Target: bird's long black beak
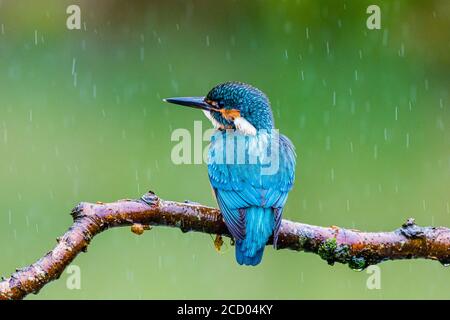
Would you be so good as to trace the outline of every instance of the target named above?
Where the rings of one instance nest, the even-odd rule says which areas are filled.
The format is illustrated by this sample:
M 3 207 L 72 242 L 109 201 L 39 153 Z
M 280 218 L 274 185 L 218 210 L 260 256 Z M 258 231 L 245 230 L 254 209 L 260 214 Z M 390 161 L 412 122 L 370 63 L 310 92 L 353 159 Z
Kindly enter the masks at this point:
M 163 101 L 171 103 L 180 105 L 194 108 L 204 110 L 210 111 L 212 110 L 212 106 L 205 102 L 205 97 L 177 97 L 175 98 L 169 98 L 163 99 Z

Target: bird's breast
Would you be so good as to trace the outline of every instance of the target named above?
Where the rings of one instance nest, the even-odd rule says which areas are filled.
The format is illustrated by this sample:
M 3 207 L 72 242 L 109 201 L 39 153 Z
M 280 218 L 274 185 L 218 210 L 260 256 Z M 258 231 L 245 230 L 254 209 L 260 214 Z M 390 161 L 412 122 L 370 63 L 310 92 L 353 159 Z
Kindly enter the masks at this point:
M 208 163 L 212 164 L 233 165 L 240 165 L 247 164 L 249 165 L 262 164 L 266 163 L 279 153 L 279 138 L 278 134 L 266 132 L 259 132 L 255 135 L 246 135 L 234 130 L 227 130 L 223 131 L 217 131 L 211 138 L 211 143 L 209 147 L 208 158 Z

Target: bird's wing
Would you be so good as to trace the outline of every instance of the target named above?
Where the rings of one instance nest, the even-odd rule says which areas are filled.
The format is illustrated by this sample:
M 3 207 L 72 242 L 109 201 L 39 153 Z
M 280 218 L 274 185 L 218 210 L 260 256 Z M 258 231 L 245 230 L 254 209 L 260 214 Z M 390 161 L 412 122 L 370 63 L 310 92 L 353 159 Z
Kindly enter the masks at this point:
M 280 135 L 270 139 L 274 147 L 272 150 L 277 150 L 270 160 L 266 146 L 267 137 L 258 136 L 246 136 L 245 143 L 245 149 L 250 155 L 258 154 L 261 160 L 254 164 L 245 163 L 240 165 L 236 158 L 236 151 L 234 162 L 230 163 L 218 163 L 212 160 L 221 152 L 225 160 L 225 140 L 216 139 L 212 138 L 209 154 L 208 172 L 209 178 L 225 221 L 231 233 L 235 239 L 245 239 L 245 213 L 243 209 L 254 206 L 269 208 L 274 208 L 275 231 L 279 229 L 282 211 L 287 199 L 288 193 L 292 187 L 295 177 L 295 152 L 292 144 L 287 137 Z

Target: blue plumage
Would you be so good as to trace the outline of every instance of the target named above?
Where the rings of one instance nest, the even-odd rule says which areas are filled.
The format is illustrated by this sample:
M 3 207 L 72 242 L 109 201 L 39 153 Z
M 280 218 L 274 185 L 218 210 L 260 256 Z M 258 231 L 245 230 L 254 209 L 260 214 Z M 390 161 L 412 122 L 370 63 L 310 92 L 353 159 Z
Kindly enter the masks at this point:
M 213 163 L 218 153 L 227 154 L 226 139 L 217 135 L 233 135 L 233 133 L 220 132 L 212 137 L 211 145 L 209 151 L 209 159 L 208 170 L 210 181 L 216 196 L 218 203 L 230 232 L 236 241 L 236 258 L 239 264 L 255 265 L 260 262 L 266 243 L 273 234 L 275 247 L 281 220 L 281 214 L 294 181 L 295 163 L 295 153 L 292 145 L 286 137 L 279 135 L 273 139 L 272 135 L 259 133 L 255 136 L 245 137 L 245 149 L 247 153 L 261 155 L 262 160 L 255 164 L 243 163 Z M 274 174 L 266 175 L 262 174 L 263 169 L 268 167 L 260 150 L 257 146 L 265 146 L 268 140 L 278 145 L 279 151 L 279 167 Z
M 272 112 L 269 101 L 263 92 L 249 85 L 238 82 L 227 82 L 214 87 L 206 97 L 187 97 L 165 99 L 169 102 L 201 109 L 218 130 L 212 137 L 208 155 L 208 172 L 210 181 L 225 222 L 236 243 L 236 259 L 239 264 L 255 266 L 261 262 L 264 249 L 270 237 L 274 237 L 274 246 L 276 246 L 283 210 L 295 178 L 295 153 L 293 145 L 288 138 L 275 131 Z
M 274 231 L 274 214 L 272 209 L 254 206 L 245 209 L 245 219 L 246 221 L 245 226 L 246 234 L 244 240 L 236 240 L 236 259 L 239 264 L 250 265 L 254 266 L 260 263 L 263 255 L 265 244 L 266 246 L 267 241 Z

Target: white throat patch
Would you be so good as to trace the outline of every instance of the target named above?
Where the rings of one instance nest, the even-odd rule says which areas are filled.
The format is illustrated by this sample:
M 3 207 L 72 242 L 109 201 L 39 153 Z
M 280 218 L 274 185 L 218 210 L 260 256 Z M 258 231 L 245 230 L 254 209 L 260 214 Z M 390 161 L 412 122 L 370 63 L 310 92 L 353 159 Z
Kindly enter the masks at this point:
M 237 117 L 234 121 L 235 126 L 237 130 L 244 134 L 249 135 L 255 136 L 256 134 L 256 128 L 249 122 L 243 117 Z
M 205 115 L 212 123 L 215 129 L 222 129 L 223 127 L 223 125 L 222 125 L 211 115 L 210 111 L 204 110 L 202 110 Z
M 237 130 L 243 134 L 255 136 L 256 134 L 256 128 L 249 122 L 244 118 L 242 117 L 238 117 L 233 121 Z M 203 110 L 203 112 L 207 118 L 211 121 L 215 129 L 224 129 L 224 126 L 217 121 L 211 114 L 209 111 Z

